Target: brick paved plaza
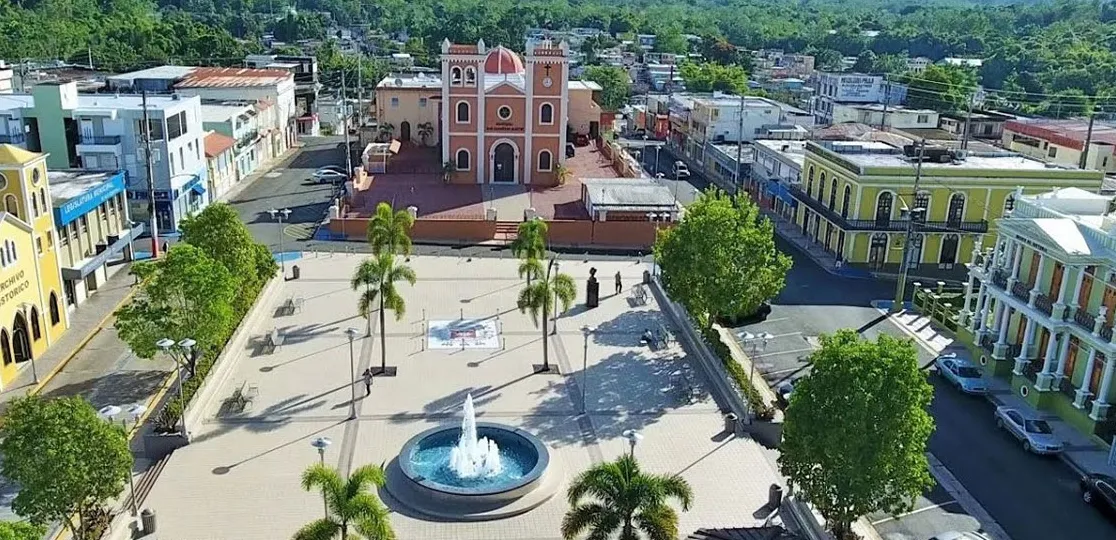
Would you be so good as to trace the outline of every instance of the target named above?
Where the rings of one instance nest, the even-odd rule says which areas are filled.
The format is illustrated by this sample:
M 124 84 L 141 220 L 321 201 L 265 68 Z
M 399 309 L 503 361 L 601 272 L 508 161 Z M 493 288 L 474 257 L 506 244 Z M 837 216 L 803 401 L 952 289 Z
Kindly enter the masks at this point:
M 160 540 L 236 539 L 244 540 L 289 538 L 300 526 L 322 515 L 321 497 L 300 489 L 299 474 L 319 457 L 309 441 L 322 435 L 333 439 L 324 459 L 346 471 L 362 464 L 390 462 L 406 439 L 435 424 L 459 424 L 461 404 L 468 392 L 473 395 L 480 418 L 521 427 L 541 437 L 567 476 L 627 451 L 626 428 L 645 435 L 635 452 L 648 471 L 681 473 L 695 489 L 695 507 L 680 518 L 683 535 L 701 527 L 747 526 L 760 523 L 769 484 L 778 480 L 768 455 L 753 440 L 726 436 L 719 413 L 700 372 L 691 367 L 679 345 L 654 352 L 639 344 L 639 333 L 664 321 L 657 305 L 631 305 L 628 288 L 639 281 L 645 266 L 634 262 L 563 260 L 560 269 L 574 277 L 579 289 L 575 307 L 558 318 L 558 334 L 551 339 L 551 361 L 561 366 L 562 375 L 534 375 L 531 365 L 542 361 L 541 332 L 514 305 L 523 281 L 516 277 L 514 260 L 416 256 L 409 261 L 420 279 L 414 288 L 403 285 L 407 316 L 396 322 L 389 312 L 387 334 L 388 364 L 399 368 L 397 378 L 377 378 L 370 397 L 364 398 L 364 384 L 358 384 L 357 421 L 349 421 L 349 347 L 344 332 L 350 326 L 365 331 L 365 321 L 356 315 L 356 296 L 349 288 L 349 277 L 360 258 L 354 255 L 307 254 L 299 263 L 302 279 L 284 283 L 260 305 L 268 315 L 251 334 L 260 338 L 276 327 L 287 336 L 285 345 L 270 354 L 253 344 L 229 359 L 237 363 L 200 424 L 190 426 L 195 442 L 173 454 L 144 505 L 158 512 Z M 385 497 L 399 539 L 558 540 L 560 519 L 567 509 L 564 484 L 559 494 L 528 514 L 500 521 L 455 523 L 425 521 Z M 499 318 L 501 349 L 426 348 L 425 320 Z M 258 387 L 258 394 L 242 414 L 223 414 L 221 402 L 243 385 Z M 380 363 L 380 338 L 356 340 L 357 373 Z M 597 268 L 603 297 L 599 308 L 584 309 L 584 286 L 590 266 Z M 303 298 L 304 308 L 288 316 L 278 309 L 288 298 Z M 615 272 L 621 271 L 626 289 L 620 296 L 611 296 Z M 596 327 L 586 346 L 581 327 Z

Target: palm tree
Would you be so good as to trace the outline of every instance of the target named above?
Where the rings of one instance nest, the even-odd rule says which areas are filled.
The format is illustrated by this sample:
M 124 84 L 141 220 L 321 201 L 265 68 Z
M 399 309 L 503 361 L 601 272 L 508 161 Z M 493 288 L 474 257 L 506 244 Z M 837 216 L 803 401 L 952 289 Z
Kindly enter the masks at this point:
M 573 176 L 573 171 L 564 164 L 559 164 L 555 170 L 556 177 L 559 185 L 565 185 Z
M 417 134 L 425 147 L 428 143 L 429 138 L 433 133 L 434 129 L 432 123 L 428 122 L 424 122 L 417 125 Z
M 545 221 L 536 218 L 521 223 L 518 227 L 517 238 L 511 244 L 512 253 L 522 260 L 518 271 L 521 278 L 526 278 L 526 283 L 529 287 L 532 279 L 541 276 L 543 272 L 541 262 L 545 257 L 548 227 Z
M 684 512 L 692 505 L 693 493 L 688 483 L 678 475 L 659 475 L 643 473 L 634 457 L 628 453 L 615 461 L 600 464 L 579 474 L 571 483 L 566 496 L 571 507 L 560 526 L 564 539 L 571 540 L 588 530 L 590 539 L 607 539 L 619 530 L 618 540 L 637 540 L 644 538 L 653 540 L 678 538 L 678 516 L 675 510 L 667 504 L 667 499 L 677 499 Z M 587 496 L 593 498 L 591 502 L 583 502 Z
M 447 160 L 447 161 L 443 163 L 442 170 L 443 178 L 443 182 L 448 184 L 450 180 L 452 173 L 456 172 L 456 166 L 455 162 L 451 160 Z
M 551 311 L 555 309 L 556 301 L 561 302 L 562 310 L 567 310 L 572 304 L 576 296 L 576 288 L 573 280 L 570 276 L 557 272 L 557 260 L 553 257 L 547 265 L 545 278 L 540 269 L 539 274 L 540 279 L 522 289 L 519 294 L 517 304 L 521 312 L 529 312 L 534 322 L 538 326 L 541 312 L 544 362 L 540 372 L 549 372 L 547 319 Z
M 378 137 L 382 141 L 390 140 L 394 134 L 395 126 L 390 123 L 381 123 L 378 127 L 379 134 Z
M 367 241 L 371 245 L 373 253 L 378 254 L 384 252 L 410 255 L 412 245 L 409 232 L 414 223 L 414 219 L 408 210 L 395 211 L 388 202 L 380 202 L 377 206 L 376 211 L 369 222 L 367 230 Z
M 389 252 L 382 252 L 362 262 L 352 281 L 354 289 L 363 284 L 366 288 L 357 301 L 360 315 L 370 319 L 372 307 L 378 305 L 382 361 L 379 373 L 386 373 L 386 353 L 385 308 L 393 311 L 397 320 L 402 320 L 406 310 L 405 302 L 396 287 L 396 282 L 405 281 L 412 285 L 416 282 L 416 275 L 410 267 L 395 262 L 395 255 Z M 362 278 L 359 283 L 357 277 Z
M 395 540 L 395 535 L 388 518 L 389 512 L 371 490 L 372 486 L 381 487 L 385 484 L 385 474 L 380 466 L 368 465 L 358 468 L 345 480 L 337 470 L 317 463 L 304 472 L 301 480 L 302 488 L 308 491 L 321 490 L 325 501 L 326 517 L 311 522 L 295 533 L 293 540 Z

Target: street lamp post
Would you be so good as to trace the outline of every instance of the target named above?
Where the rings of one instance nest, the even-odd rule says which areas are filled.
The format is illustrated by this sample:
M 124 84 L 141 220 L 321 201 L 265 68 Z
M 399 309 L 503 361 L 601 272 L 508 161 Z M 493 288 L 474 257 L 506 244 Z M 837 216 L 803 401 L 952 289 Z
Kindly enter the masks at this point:
M 287 208 L 279 209 L 269 209 L 268 212 L 272 218 L 277 220 L 280 226 L 279 235 L 279 257 L 280 259 L 282 272 L 285 280 L 286 275 L 285 264 L 285 255 L 283 249 L 283 241 L 284 233 L 282 225 L 285 219 L 289 218 L 291 210 Z
M 649 221 L 653 223 L 657 238 L 657 234 L 659 227 L 658 225 L 660 217 L 665 222 L 669 214 L 665 213 L 660 213 L 650 212 L 646 214 Z M 657 263 L 654 259 L 654 255 L 652 255 L 652 277 L 656 276 Z
M 351 395 L 349 420 L 356 418 L 356 385 L 355 370 L 354 347 L 354 341 L 360 330 L 350 327 L 344 332 L 348 336 L 350 356 L 350 383 Z
M 757 359 L 757 348 L 760 352 L 765 350 L 769 342 L 774 336 L 768 332 L 762 332 L 759 334 L 753 334 L 746 332 L 741 336 L 751 349 L 750 361 L 751 359 L 751 368 L 749 378 L 750 384 L 754 377 L 755 367 Z
M 629 454 L 634 460 L 634 453 L 637 443 L 643 439 L 643 435 L 632 429 L 623 430 L 622 434 L 627 440 L 628 438 L 630 449 Z
M 554 297 L 551 334 L 553 335 L 557 333 L 556 330 L 558 314 L 558 301 L 557 288 L 554 289 Z M 550 269 L 553 268 L 555 277 L 558 275 L 559 269 L 559 264 L 556 257 L 553 257 L 548 264 L 547 281 L 549 287 L 551 283 L 550 277 L 551 275 Z
M 37 385 L 39 383 L 39 379 L 37 375 L 37 369 L 34 356 L 30 346 L 31 336 L 26 333 L 30 330 L 25 328 L 25 339 L 28 345 L 29 357 L 31 365 L 33 377 L 33 383 Z M 32 303 L 24 302 L 19 305 L 23 312 L 25 321 L 34 326 L 34 322 L 30 322 Z
M 120 414 L 123 410 L 120 406 L 112 405 L 107 405 L 98 411 L 98 415 L 109 424 L 113 424 L 113 420 L 116 415 Z M 139 514 L 133 475 L 130 469 L 129 474 L 130 500 L 130 510 L 133 518 Z M 129 413 L 133 415 L 134 421 L 138 421 L 138 417 L 142 412 L 146 410 L 145 406 L 138 404 L 129 405 Z M 139 415 L 135 412 L 139 410 Z
M 185 375 L 184 365 L 186 361 L 186 355 L 190 354 L 191 349 L 196 345 L 196 341 L 190 338 L 185 338 L 176 343 L 172 340 L 168 338 L 163 338 L 155 344 L 174 360 L 176 365 L 178 394 L 180 406 L 180 414 L 181 430 L 182 436 L 189 440 L 189 433 L 186 426 L 185 413 L 186 406 L 184 398 L 183 383 L 183 379 Z M 175 351 L 176 348 L 183 352 L 183 357 L 181 361 Z
M 311 446 L 317 450 L 319 457 L 320 465 L 324 467 L 324 455 L 327 448 L 332 444 L 332 440 L 328 437 L 317 437 L 311 441 Z M 325 496 L 324 487 L 323 490 L 323 507 L 324 515 L 328 520 L 328 505 Z
M 581 400 L 582 402 L 583 413 L 587 413 L 587 403 L 586 399 L 587 387 L 587 358 L 589 337 L 595 330 L 595 328 L 585 325 L 582 329 L 584 339 L 583 346 L 583 360 Z

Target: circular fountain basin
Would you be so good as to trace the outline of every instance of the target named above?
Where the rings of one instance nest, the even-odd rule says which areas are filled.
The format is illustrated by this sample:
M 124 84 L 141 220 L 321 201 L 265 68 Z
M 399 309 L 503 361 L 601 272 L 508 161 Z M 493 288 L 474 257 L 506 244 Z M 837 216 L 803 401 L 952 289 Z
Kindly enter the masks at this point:
M 499 449 L 502 467 L 500 474 L 485 477 L 461 478 L 449 468 L 449 453 L 457 443 L 462 431 L 458 426 L 443 426 L 426 430 L 413 437 L 402 447 L 397 459 L 389 465 L 387 491 L 397 501 L 420 514 L 436 518 L 474 521 L 497 519 L 524 513 L 548 500 L 557 489 L 560 479 L 555 476 L 548 448 L 534 435 L 510 426 L 488 422 L 476 422 L 477 435 L 494 441 Z

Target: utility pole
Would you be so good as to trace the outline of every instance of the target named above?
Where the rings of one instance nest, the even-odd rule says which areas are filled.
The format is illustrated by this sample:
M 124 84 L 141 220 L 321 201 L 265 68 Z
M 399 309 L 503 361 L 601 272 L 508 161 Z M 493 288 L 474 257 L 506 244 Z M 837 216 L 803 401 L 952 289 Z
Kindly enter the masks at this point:
M 360 129 L 360 136 L 363 137 L 363 122 L 364 118 L 363 99 L 362 68 L 363 51 L 358 47 L 358 62 L 357 66 L 358 84 L 358 102 L 357 106 L 358 116 L 358 126 Z
M 345 69 L 341 70 L 341 99 L 344 122 L 343 131 L 344 129 L 344 139 L 346 163 L 345 168 L 347 174 L 351 174 L 352 169 L 351 146 L 349 136 L 349 128 L 351 117 L 350 107 L 347 101 L 347 90 L 346 86 Z
M 897 313 L 902 310 L 905 297 L 905 287 L 909 265 L 908 262 L 915 221 L 915 214 L 920 210 L 912 206 L 908 212 L 903 250 L 895 297 L 889 313 Z M 921 139 L 919 143 L 913 190 L 916 199 L 920 183 L 925 146 L 925 139 Z
M 883 105 L 880 129 L 882 130 L 886 130 L 886 119 L 888 111 L 887 110 L 890 98 L 890 82 L 886 73 L 884 76 L 884 88 Z
M 1087 166 L 1088 160 L 1089 148 L 1091 144 L 1095 115 L 1093 108 L 1090 108 L 1087 132 L 1079 163 L 1079 168 L 1084 170 Z
M 94 68 L 93 59 L 92 57 L 91 46 L 87 46 L 88 63 L 88 67 L 91 72 Z
M 961 149 L 966 151 L 970 135 L 972 114 L 975 103 L 976 95 L 976 90 L 975 87 L 970 97 L 968 105 L 962 140 Z
M 151 141 L 151 131 L 147 103 L 147 93 L 145 89 L 141 93 L 143 127 L 142 131 L 145 157 L 145 166 L 148 188 L 150 232 L 152 243 L 152 257 L 157 259 L 160 255 L 160 247 L 158 233 L 158 226 L 155 199 L 155 182 Z
M 743 180 L 741 176 L 742 146 L 744 123 L 745 97 L 743 92 L 741 92 L 740 99 L 740 106 L 738 124 L 737 150 L 735 172 L 736 186 L 736 195 L 739 196 L 739 192 L 743 185 Z

